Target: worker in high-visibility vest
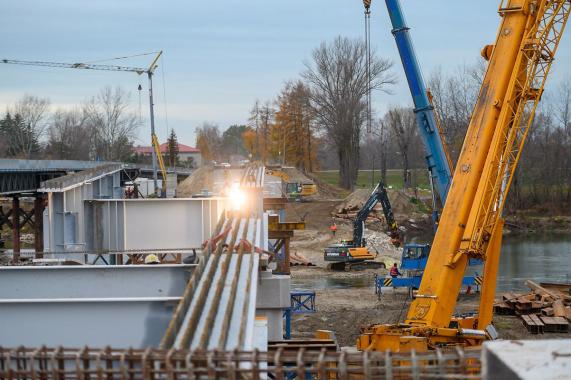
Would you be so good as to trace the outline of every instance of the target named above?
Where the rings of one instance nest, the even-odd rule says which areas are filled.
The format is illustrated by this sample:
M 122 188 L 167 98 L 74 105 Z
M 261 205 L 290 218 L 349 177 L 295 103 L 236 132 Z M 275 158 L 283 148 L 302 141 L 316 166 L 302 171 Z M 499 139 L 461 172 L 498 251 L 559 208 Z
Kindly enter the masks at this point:
M 335 236 L 336 235 L 337 227 L 336 223 L 334 221 L 330 226 L 329 228 L 333 236 Z
M 395 278 L 399 276 L 402 276 L 402 274 L 398 269 L 396 261 L 393 266 L 393 267 L 390 268 L 390 272 L 389 273 L 392 278 Z

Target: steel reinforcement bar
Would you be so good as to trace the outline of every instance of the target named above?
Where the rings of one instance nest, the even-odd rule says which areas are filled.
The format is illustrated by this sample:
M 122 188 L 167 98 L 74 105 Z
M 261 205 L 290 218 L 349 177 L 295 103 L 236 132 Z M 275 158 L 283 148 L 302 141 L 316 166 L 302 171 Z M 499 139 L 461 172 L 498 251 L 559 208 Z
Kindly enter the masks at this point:
M 263 378 L 286 379 L 297 378 L 336 379 L 479 379 L 481 371 L 480 351 L 458 349 L 447 351 L 438 350 L 424 353 L 343 352 L 313 351 L 302 348 L 296 351 L 290 351 L 279 348 L 268 352 L 222 351 L 201 351 L 148 349 L 82 348 L 0 348 L 0 379 L 41 380 L 179 380 L 204 378 L 231 379 L 258 379 Z

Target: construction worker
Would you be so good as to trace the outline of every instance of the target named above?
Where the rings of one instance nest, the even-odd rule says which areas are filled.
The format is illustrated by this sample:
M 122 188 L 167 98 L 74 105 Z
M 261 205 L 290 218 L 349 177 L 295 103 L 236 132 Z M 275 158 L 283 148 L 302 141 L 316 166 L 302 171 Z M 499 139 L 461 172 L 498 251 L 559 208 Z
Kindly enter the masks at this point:
M 335 222 L 333 222 L 330 227 L 330 230 L 332 234 L 332 236 L 336 236 L 337 226 Z
M 153 254 L 150 254 L 145 257 L 144 262 L 146 264 L 160 264 L 160 261 L 157 255 Z
M 398 269 L 396 261 L 393 266 L 393 267 L 390 268 L 390 272 L 389 273 L 390 275 L 393 279 L 399 276 L 402 276 L 402 274 Z

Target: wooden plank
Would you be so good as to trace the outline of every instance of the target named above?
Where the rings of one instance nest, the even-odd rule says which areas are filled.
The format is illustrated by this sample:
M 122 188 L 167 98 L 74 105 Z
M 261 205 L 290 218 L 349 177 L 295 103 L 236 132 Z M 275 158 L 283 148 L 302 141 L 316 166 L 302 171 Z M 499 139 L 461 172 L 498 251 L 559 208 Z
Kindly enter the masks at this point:
M 559 300 L 554 301 L 552 305 L 553 309 L 554 316 L 559 317 L 564 317 L 566 316 L 565 307 L 562 300 L 558 299 Z
M 546 289 L 535 282 L 531 280 L 526 280 L 525 282 L 526 286 L 527 286 L 536 293 L 542 295 L 547 295 L 556 299 L 557 297 L 555 293 L 547 289 Z
M 544 288 L 538 284 L 533 281 L 529 280 L 525 281 L 526 286 L 527 286 L 535 292 L 541 295 L 547 295 L 553 298 L 554 300 L 559 298 L 555 293 Z

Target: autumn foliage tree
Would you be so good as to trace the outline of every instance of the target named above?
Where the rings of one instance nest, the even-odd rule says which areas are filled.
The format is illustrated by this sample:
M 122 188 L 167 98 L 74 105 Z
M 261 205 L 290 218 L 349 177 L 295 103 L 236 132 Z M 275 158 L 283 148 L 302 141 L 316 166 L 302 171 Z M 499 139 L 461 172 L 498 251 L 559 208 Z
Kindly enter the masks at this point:
M 292 165 L 306 172 L 312 172 L 316 166 L 316 147 L 314 137 L 314 126 L 315 114 L 310 102 L 310 90 L 303 82 L 299 80 L 295 82 L 287 82 L 277 99 L 278 110 L 275 115 L 275 122 L 272 128 L 270 150 L 274 159 L 281 161 L 282 165 Z
M 261 160 L 265 165 L 268 160 L 271 129 L 274 121 L 275 111 L 270 102 L 268 101 L 262 104 L 257 100 L 250 112 L 249 127 L 254 130 L 256 137 L 256 145 L 257 147 L 256 151 L 257 155 L 255 157 Z
M 256 133 L 253 129 L 249 128 L 242 133 L 243 148 L 244 147 L 250 158 L 256 156 L 257 152 L 256 148 L 257 144 L 257 138 Z
M 200 149 L 203 160 L 212 160 L 219 159 L 221 149 L 222 142 L 222 138 L 218 127 L 219 126 L 207 123 L 203 123 L 202 127 L 197 127 L 195 131 L 196 135 L 196 147 Z

